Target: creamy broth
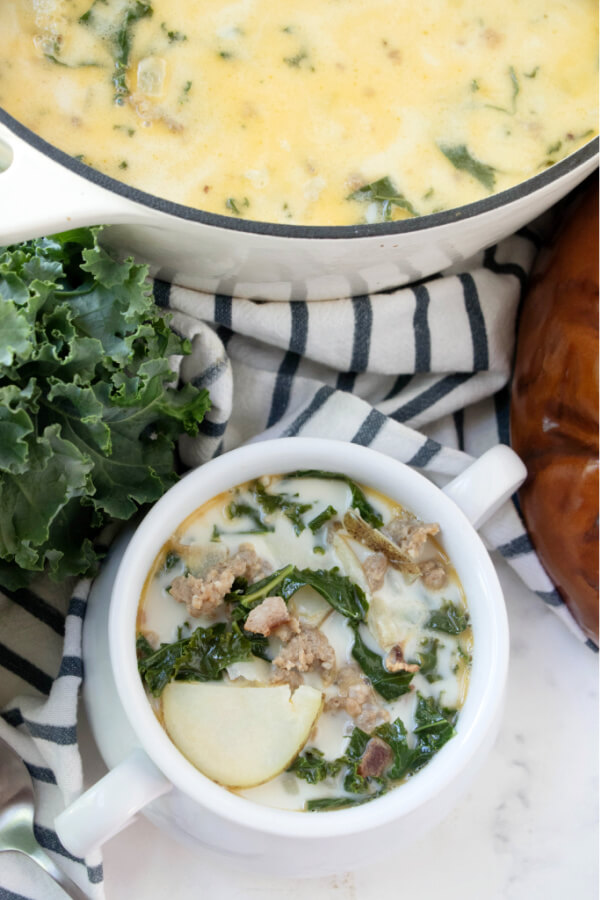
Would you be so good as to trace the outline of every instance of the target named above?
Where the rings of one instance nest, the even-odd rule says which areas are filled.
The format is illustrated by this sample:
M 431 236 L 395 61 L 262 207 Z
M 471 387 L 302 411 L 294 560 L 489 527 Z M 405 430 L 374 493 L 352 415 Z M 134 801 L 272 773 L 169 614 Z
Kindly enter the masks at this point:
M 314 225 L 342 225 L 400 219 L 453 208 L 513 186 L 571 153 L 597 133 L 597 3 L 593 0 L 510 0 L 423 2 L 408 0 L 279 0 L 177 0 L 13 0 L 1 0 L 0 105 L 44 138 L 103 172 L 145 191 L 207 211 L 278 223 Z
M 438 715 L 439 747 L 450 737 L 468 688 L 472 643 L 466 599 L 458 578 L 432 526 L 427 526 L 381 494 L 322 474 L 318 477 L 270 476 L 219 495 L 189 517 L 160 551 L 145 584 L 138 615 L 140 667 L 155 713 L 181 751 L 206 774 L 248 799 L 274 807 L 298 810 L 363 802 L 400 783 L 420 769 L 430 756 L 418 735 L 424 716 Z M 206 683 L 210 683 L 208 703 L 219 703 L 224 710 L 234 690 L 255 691 L 239 695 L 250 704 L 278 686 L 291 690 L 289 701 L 311 694 L 318 707 L 289 757 L 271 776 L 252 783 L 235 774 L 220 778 L 210 759 L 204 765 L 185 730 L 194 730 L 203 712 L 170 713 L 173 693 L 205 702 Z M 258 639 L 258 654 L 226 665 L 214 680 L 197 671 L 188 682 L 184 666 L 158 683 L 163 670 L 156 664 L 168 645 L 187 640 L 198 628 L 212 634 L 215 627 Z M 403 772 L 388 763 L 380 776 L 364 775 L 366 744 L 373 738 L 384 743 L 392 728 L 407 735 L 400 740 L 412 761 Z M 216 727 L 199 734 L 198 743 L 213 742 L 219 758 L 244 741 L 226 712 Z M 276 598 L 291 621 L 255 632 L 270 600 Z M 258 564 L 243 582 L 233 581 L 233 565 L 242 552 Z M 340 580 L 345 596 L 327 600 L 322 591 L 324 573 Z M 355 784 L 348 763 L 333 764 L 347 755 L 358 740 L 361 752 L 353 767 L 363 766 Z M 259 736 L 256 754 L 269 756 L 270 741 Z M 274 583 L 253 598 L 263 578 Z M 386 555 L 374 549 L 373 541 L 385 543 Z M 233 728 L 232 739 L 218 741 Z M 293 570 L 283 581 L 277 573 Z M 333 765 L 323 778 L 325 762 Z

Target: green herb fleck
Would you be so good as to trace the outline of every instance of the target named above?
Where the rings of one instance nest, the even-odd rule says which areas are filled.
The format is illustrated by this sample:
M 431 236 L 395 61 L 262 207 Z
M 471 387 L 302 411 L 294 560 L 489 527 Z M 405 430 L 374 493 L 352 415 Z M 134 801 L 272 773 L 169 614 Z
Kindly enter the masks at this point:
M 250 205 L 249 199 L 245 197 L 240 203 L 240 201 L 230 197 L 227 200 L 225 204 L 227 208 L 235 214 L 239 216 L 243 215 L 242 211 L 240 210 L 240 206 L 247 209 Z
M 288 66 L 295 68 L 299 68 L 304 60 L 308 59 L 308 53 L 304 50 L 300 50 L 296 55 L 289 57 L 284 57 L 283 60 Z
M 162 22 L 160 27 L 163 32 L 167 37 L 169 43 L 183 42 L 187 40 L 187 35 L 181 32 L 174 30 L 169 30 L 167 27 L 165 22 Z
M 166 555 L 165 560 L 164 567 L 165 571 L 169 571 L 175 567 L 181 560 L 179 555 L 173 551 L 168 551 Z

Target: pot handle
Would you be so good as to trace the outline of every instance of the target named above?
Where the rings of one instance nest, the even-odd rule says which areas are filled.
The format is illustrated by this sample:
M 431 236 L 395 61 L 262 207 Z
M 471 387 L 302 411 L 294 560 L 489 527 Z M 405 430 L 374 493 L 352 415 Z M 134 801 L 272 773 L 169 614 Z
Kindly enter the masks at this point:
M 57 162 L 41 151 L 36 149 L 0 122 L 0 247 L 5 245 L 83 226 L 98 224 L 115 224 L 140 220 L 138 205 L 93 183 Z
M 84 858 L 134 821 L 135 814 L 153 800 L 171 790 L 172 786 L 143 750 L 136 749 L 120 763 L 58 815 L 55 821 L 55 830 L 63 846 L 76 857 Z
M 443 492 L 449 496 L 463 512 L 476 530 L 483 525 L 512 495 L 524 483 L 528 471 L 520 458 L 509 446 L 500 444 L 488 450 L 458 476 L 443 488 Z

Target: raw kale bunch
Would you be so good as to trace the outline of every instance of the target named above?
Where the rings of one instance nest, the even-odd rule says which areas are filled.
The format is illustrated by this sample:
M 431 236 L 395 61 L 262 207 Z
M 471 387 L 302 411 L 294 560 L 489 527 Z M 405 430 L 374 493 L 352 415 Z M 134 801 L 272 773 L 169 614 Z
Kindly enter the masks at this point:
M 170 385 L 175 379 L 168 357 L 189 352 L 189 346 L 170 330 L 167 319 L 153 305 L 145 266 L 115 261 L 98 243 L 99 228 L 77 230 L 0 249 L 0 584 L 12 590 L 25 584 L 35 572 L 47 570 L 53 579 L 92 572 L 98 559 L 92 542 L 101 527 L 111 519 L 128 520 L 141 505 L 155 501 L 177 479 L 174 467 L 174 441 L 181 432 L 194 435 L 209 406 L 208 394 L 188 384 L 179 389 Z

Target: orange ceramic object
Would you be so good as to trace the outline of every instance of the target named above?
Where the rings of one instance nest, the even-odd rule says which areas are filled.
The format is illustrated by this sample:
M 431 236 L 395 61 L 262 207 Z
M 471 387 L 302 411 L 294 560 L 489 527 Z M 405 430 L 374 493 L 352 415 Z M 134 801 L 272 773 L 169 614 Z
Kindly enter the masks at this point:
M 512 398 L 511 421 L 512 445 L 528 467 L 529 476 L 519 495 L 529 533 L 544 567 L 586 634 L 598 643 L 598 465 L 598 188 L 592 186 L 577 208 L 573 209 L 531 282 L 520 321 Z

